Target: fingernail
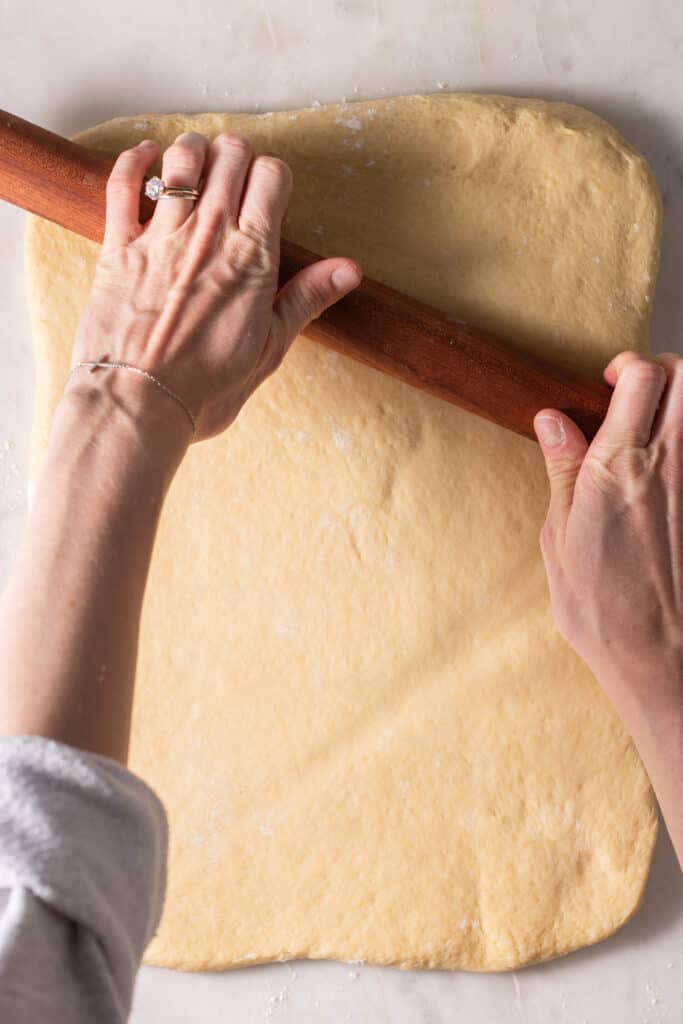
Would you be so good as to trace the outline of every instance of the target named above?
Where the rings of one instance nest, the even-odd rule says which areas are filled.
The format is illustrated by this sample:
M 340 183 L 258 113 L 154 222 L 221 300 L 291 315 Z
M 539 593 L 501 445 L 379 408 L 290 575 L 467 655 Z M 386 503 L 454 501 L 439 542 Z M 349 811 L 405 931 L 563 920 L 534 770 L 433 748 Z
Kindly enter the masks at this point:
M 145 139 L 138 143 L 138 148 L 147 148 L 156 147 L 157 144 L 155 140 L 149 139 Z
M 357 285 L 359 281 L 358 271 L 352 266 L 348 264 L 344 264 L 333 271 L 331 277 L 331 281 L 335 289 L 339 291 L 345 291 Z
M 535 423 L 537 434 L 542 444 L 546 447 L 551 448 L 559 446 L 566 438 L 563 422 L 559 418 L 548 416 L 541 416 L 536 419 Z

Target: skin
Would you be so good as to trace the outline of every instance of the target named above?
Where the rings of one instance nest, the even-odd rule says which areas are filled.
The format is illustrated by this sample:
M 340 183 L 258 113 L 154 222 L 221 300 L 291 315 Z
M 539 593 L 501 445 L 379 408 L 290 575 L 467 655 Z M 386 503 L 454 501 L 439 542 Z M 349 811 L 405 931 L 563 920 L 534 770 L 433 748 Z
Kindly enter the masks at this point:
M 191 423 L 180 405 L 149 381 L 124 370 L 80 370 L 70 378 L 55 415 L 45 461 L 19 554 L 0 607 L 0 730 L 2 734 L 39 734 L 126 762 L 141 606 L 155 534 L 164 498 L 192 438 Z M 159 154 L 154 142 L 121 153 L 108 181 L 106 231 L 89 300 L 76 334 L 73 362 L 107 359 L 144 367 L 181 397 L 197 418 L 196 442 L 226 430 L 252 392 L 278 366 L 297 333 L 311 319 L 359 283 L 362 272 L 351 259 L 328 259 L 306 268 L 277 292 L 280 228 L 291 190 L 291 172 L 279 159 L 255 157 L 247 140 L 223 133 L 210 144 L 202 134 L 184 132 L 164 154 L 162 172 L 167 185 L 195 185 L 205 176 L 201 200 L 163 199 L 144 229 L 139 223 L 139 197 L 145 176 Z
M 629 350 L 616 356 L 604 371 L 605 380 L 614 388 L 606 418 L 590 446 L 573 420 L 556 410 L 541 410 L 534 424 L 545 457 L 551 495 L 541 541 L 554 615 L 560 632 L 596 676 L 634 740 L 658 799 L 680 863 L 683 868 L 683 508 L 680 497 L 683 492 L 683 359 L 668 353 L 649 360 Z
M 189 445 L 227 429 L 255 388 L 274 371 L 305 324 L 360 282 L 360 269 L 349 259 L 322 260 L 276 291 L 281 224 L 291 189 L 291 173 L 279 160 L 254 156 L 246 140 L 221 134 L 210 145 L 203 136 L 185 132 L 164 154 L 162 176 L 169 185 L 196 185 L 206 177 L 200 201 L 162 200 L 145 228 L 137 221 L 141 183 L 159 153 L 154 143 L 121 153 L 108 183 L 106 233 L 90 297 L 75 338 L 74 362 L 106 358 L 146 368 L 181 396 L 197 418 L 196 436 L 183 409 L 153 384 L 123 370 L 79 371 L 70 378 L 55 416 L 49 446 L 21 549 L 0 610 L 0 734 L 39 734 L 126 762 L 141 604 L 157 525 L 166 492 Z M 554 613 L 561 633 L 593 671 L 634 739 L 652 781 L 681 863 L 683 858 L 683 516 L 679 496 L 683 486 L 683 360 L 669 354 L 652 361 L 626 351 L 609 364 L 604 376 L 614 390 L 607 418 L 590 447 L 576 425 L 556 409 L 541 410 L 535 423 L 548 470 L 551 498 L 541 540 Z

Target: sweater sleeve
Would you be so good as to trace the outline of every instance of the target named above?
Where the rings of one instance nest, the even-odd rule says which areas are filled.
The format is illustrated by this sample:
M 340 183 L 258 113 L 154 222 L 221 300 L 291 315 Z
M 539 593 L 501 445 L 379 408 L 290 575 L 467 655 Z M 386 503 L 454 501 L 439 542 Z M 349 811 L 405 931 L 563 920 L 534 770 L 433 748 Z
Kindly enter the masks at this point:
M 159 799 L 142 780 L 114 761 L 39 736 L 0 737 L 0 1020 L 34 1024 L 56 1020 L 121 1024 L 130 1012 L 136 972 L 145 949 L 159 923 L 165 890 L 168 835 L 166 816 Z

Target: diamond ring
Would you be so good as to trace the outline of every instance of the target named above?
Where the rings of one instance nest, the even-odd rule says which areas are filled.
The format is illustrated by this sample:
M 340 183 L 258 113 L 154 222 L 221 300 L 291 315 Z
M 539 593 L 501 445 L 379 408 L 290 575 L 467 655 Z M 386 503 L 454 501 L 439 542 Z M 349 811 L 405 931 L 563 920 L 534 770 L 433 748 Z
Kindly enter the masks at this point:
M 167 198 L 186 198 L 196 201 L 200 195 L 200 190 L 190 187 L 179 187 L 167 186 L 160 177 L 154 176 L 147 180 L 145 184 L 145 195 L 149 198 L 155 201 Z

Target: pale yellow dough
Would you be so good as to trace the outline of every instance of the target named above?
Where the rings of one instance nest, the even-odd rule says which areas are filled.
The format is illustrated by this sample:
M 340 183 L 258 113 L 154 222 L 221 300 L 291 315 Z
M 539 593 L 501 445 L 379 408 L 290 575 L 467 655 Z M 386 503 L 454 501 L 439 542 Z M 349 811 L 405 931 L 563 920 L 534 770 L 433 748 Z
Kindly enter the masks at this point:
M 488 971 L 550 958 L 604 938 L 626 921 L 641 901 L 657 831 L 654 800 L 637 754 L 590 673 L 555 632 L 537 538 L 548 499 L 542 459 L 535 445 L 305 340 L 298 340 L 279 373 L 255 394 L 225 437 L 194 446 L 177 476 L 162 519 L 144 610 L 130 765 L 159 792 L 171 818 L 171 850 L 167 905 L 147 961 L 186 969 L 217 968 L 295 956 Z M 313 250 L 355 257 L 369 274 L 568 366 L 598 375 L 611 355 L 626 347 L 646 350 L 661 221 L 659 194 L 645 162 L 605 122 L 574 106 L 487 96 L 437 95 L 255 116 L 219 114 L 121 117 L 79 134 L 81 143 L 114 153 L 148 135 L 167 147 L 181 130 L 237 131 L 291 163 L 296 181 L 285 234 Z M 27 236 L 28 289 L 37 349 L 36 453 L 41 451 L 69 364 L 72 337 L 89 289 L 98 246 L 32 217 Z M 92 357 L 112 347 L 96 338 Z

